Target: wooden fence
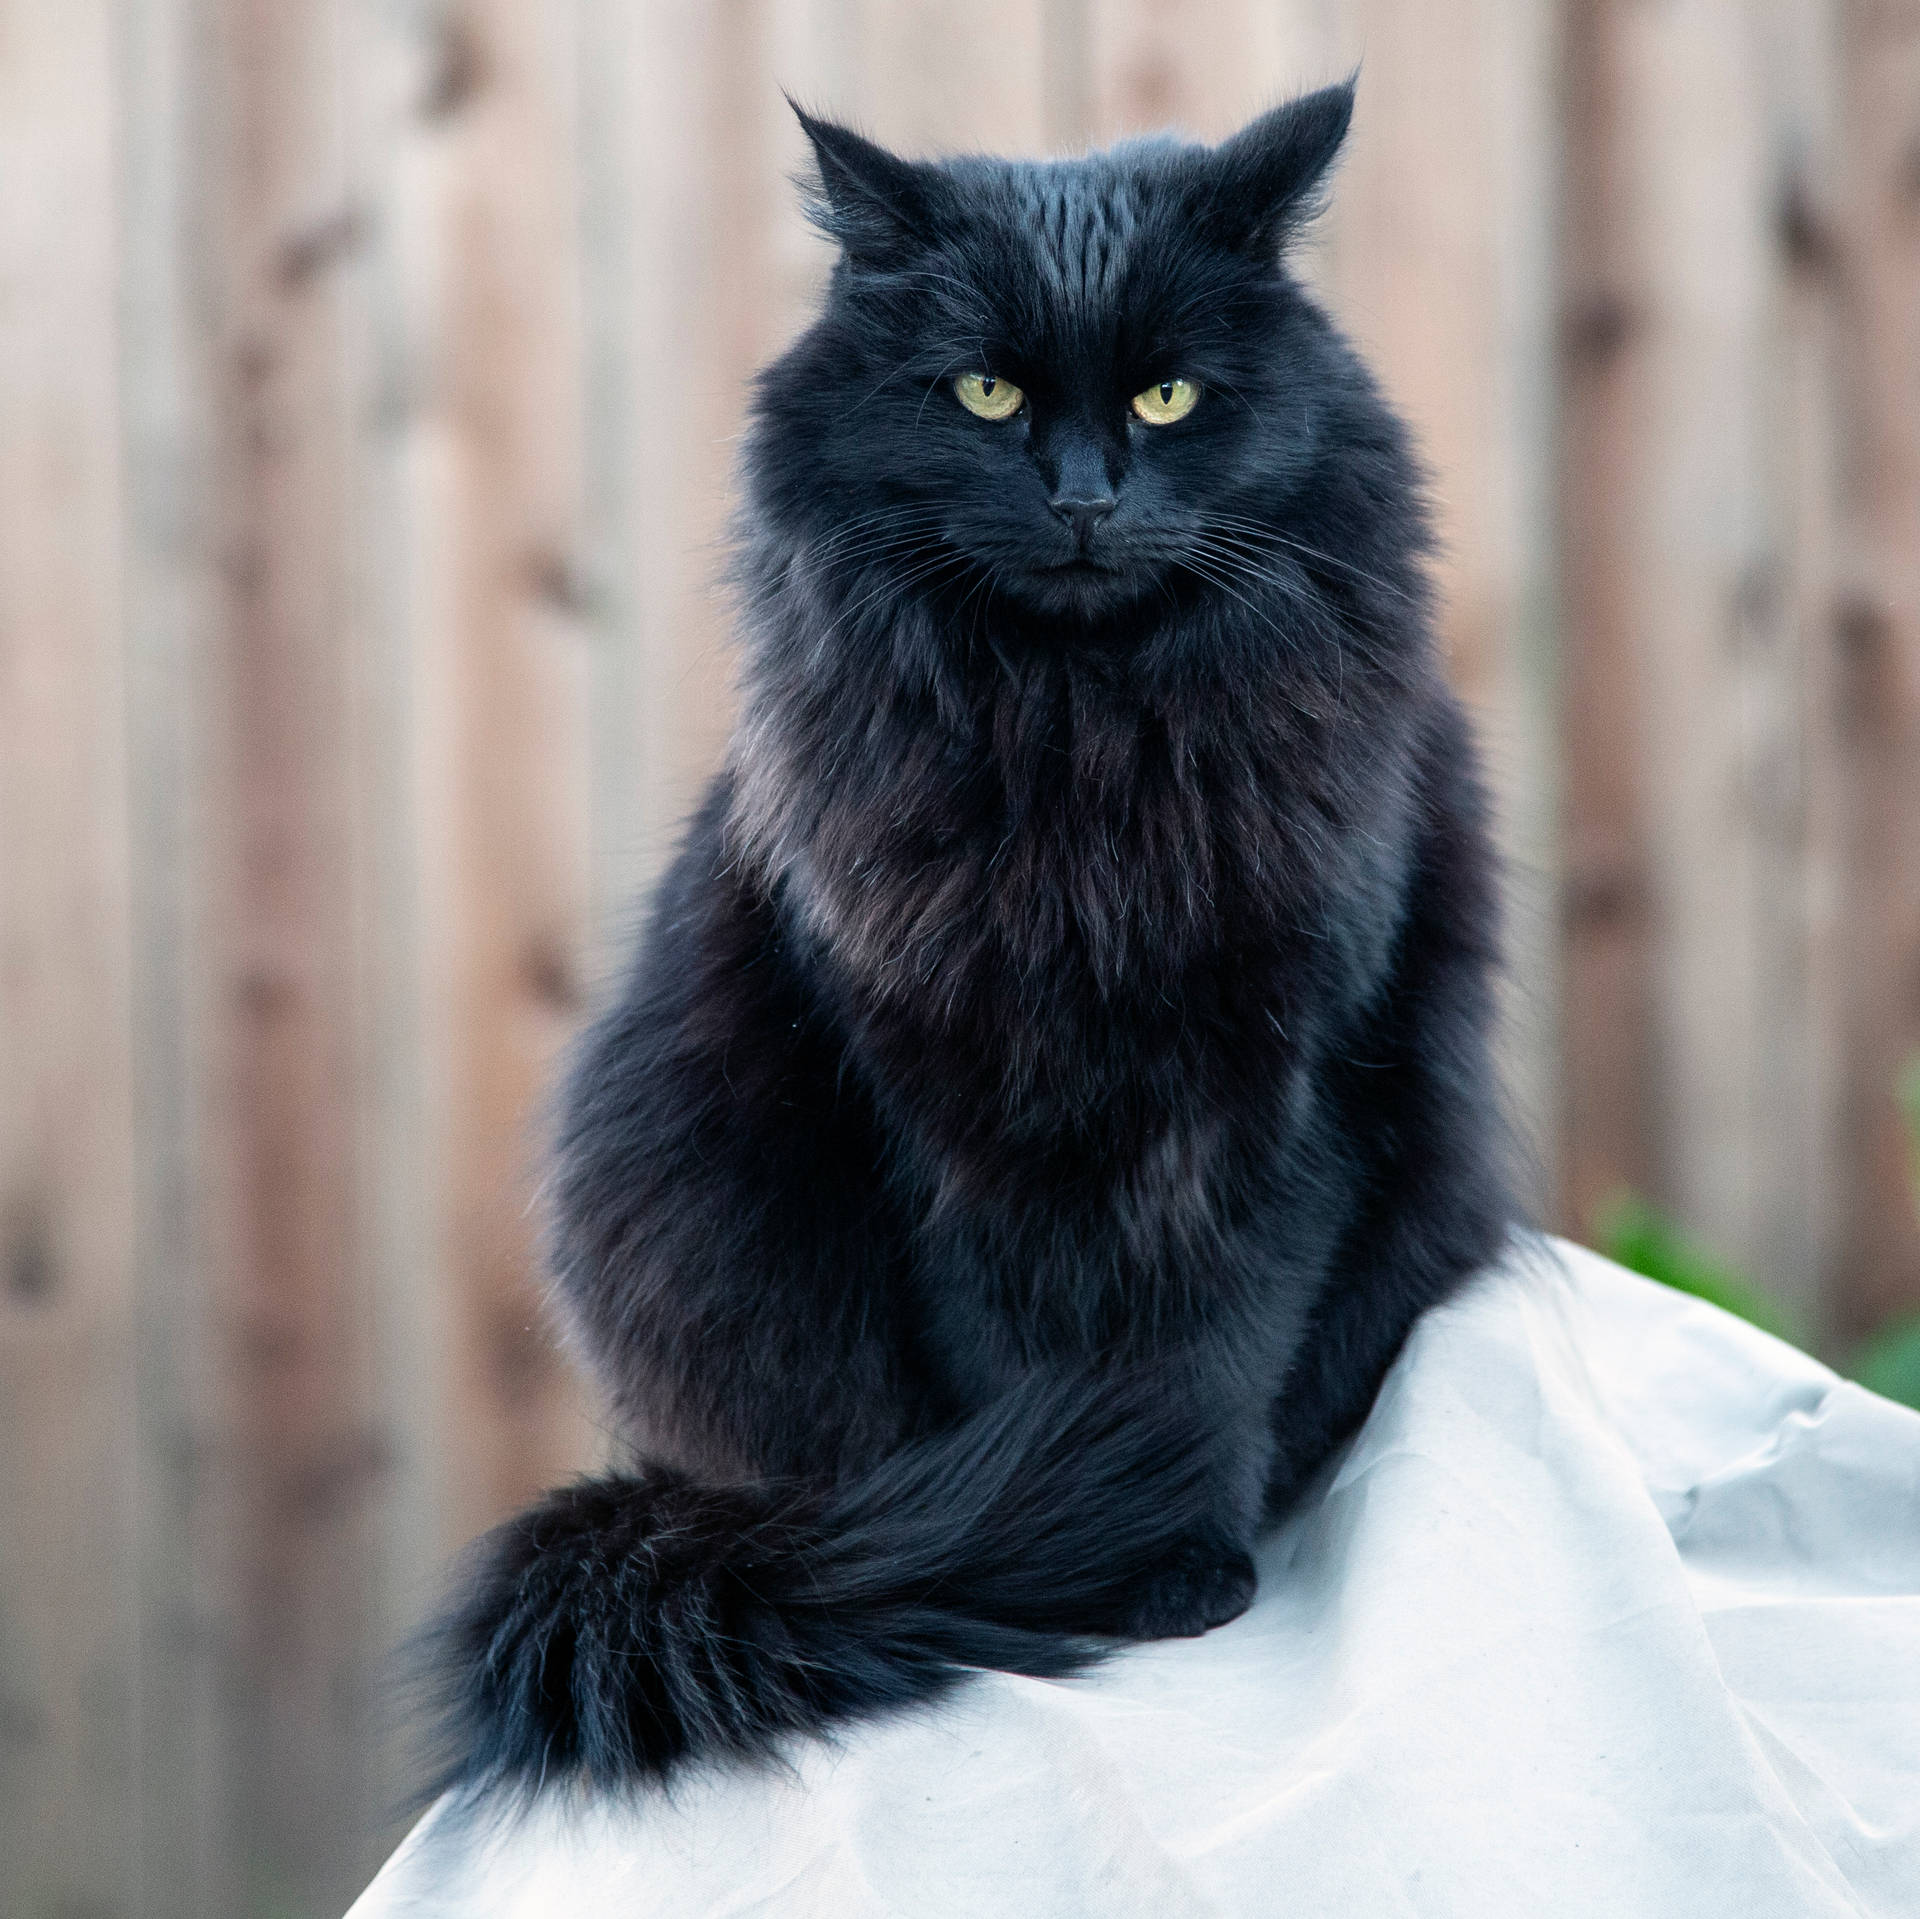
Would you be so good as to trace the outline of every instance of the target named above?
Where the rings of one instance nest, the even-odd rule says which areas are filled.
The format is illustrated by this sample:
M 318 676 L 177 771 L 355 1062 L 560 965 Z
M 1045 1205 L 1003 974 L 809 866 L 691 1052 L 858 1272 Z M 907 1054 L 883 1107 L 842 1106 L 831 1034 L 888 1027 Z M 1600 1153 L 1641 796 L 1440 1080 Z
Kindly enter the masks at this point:
M 23 1919 L 336 1914 L 391 1840 L 409 1761 L 382 1656 L 417 1616 L 448 1549 L 595 1450 L 596 1425 L 541 1320 L 533 1252 L 539 1092 L 728 727 L 725 613 L 713 583 L 745 376 L 799 323 L 825 263 L 786 182 L 802 158 L 781 85 L 908 148 L 1066 149 L 1168 121 L 1215 136 L 1283 91 L 1363 66 L 1358 127 L 1311 268 L 1417 425 L 1436 477 L 1449 655 L 1497 766 L 1516 908 L 1510 1079 L 1540 1156 L 1542 1209 L 1575 1229 L 1626 1183 L 1768 1283 L 1833 1347 L 1920 1300 L 1920 1244 L 1892 1087 L 1920 1040 L 1920 5 L 1913 0 L 758 0 L 0 0 L 0 1908 Z

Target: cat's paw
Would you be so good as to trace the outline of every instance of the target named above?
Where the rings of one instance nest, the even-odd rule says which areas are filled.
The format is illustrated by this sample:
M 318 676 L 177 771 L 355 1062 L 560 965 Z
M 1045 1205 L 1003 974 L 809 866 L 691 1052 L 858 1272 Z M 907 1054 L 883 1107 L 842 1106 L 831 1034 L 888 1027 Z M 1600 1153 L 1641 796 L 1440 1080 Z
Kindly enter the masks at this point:
M 1144 1578 L 1132 1593 L 1119 1631 L 1121 1636 L 1141 1640 L 1198 1636 L 1241 1615 L 1251 1604 L 1258 1584 L 1254 1563 L 1246 1551 L 1196 1543 L 1182 1547 L 1173 1557 Z

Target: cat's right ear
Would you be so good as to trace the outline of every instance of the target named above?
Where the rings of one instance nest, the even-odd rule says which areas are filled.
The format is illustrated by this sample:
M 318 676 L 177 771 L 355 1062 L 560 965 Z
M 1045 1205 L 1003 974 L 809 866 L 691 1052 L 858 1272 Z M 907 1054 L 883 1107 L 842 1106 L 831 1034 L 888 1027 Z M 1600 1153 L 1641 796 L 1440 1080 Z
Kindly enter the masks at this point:
M 938 226 L 935 204 L 936 178 L 931 169 L 904 160 L 842 125 L 809 114 L 789 97 L 789 102 L 812 147 L 817 167 L 817 187 L 808 182 L 807 212 L 814 225 L 839 244 L 851 259 L 873 265 L 895 264 L 929 244 Z

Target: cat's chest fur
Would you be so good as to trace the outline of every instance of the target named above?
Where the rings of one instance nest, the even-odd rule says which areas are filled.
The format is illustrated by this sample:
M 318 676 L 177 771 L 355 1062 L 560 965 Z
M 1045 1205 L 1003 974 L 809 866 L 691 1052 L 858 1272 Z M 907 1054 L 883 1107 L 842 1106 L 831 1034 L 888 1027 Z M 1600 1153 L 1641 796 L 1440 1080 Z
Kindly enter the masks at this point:
M 1324 1019 L 1331 981 L 1353 958 L 1330 950 L 1325 886 L 1340 883 L 1338 808 L 1316 776 L 1330 761 L 1312 715 L 1160 698 L 1116 670 L 1096 675 L 1044 660 L 1006 671 L 946 716 L 909 703 L 870 702 L 857 727 L 845 709 L 820 717 L 854 747 L 809 763 L 810 729 L 790 723 L 755 727 L 734 803 L 733 836 L 813 955 L 855 1059 L 927 1204 L 1099 1235 L 1155 1261 L 1214 1222 L 1278 1127 Z

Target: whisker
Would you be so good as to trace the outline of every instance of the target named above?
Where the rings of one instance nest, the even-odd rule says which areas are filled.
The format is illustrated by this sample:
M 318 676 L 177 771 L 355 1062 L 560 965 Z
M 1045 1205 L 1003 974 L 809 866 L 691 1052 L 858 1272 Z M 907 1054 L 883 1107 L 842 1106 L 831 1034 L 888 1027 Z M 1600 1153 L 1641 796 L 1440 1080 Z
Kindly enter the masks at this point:
M 897 574 L 888 574 L 874 587 L 853 604 L 838 611 L 838 619 L 851 623 L 873 602 L 890 592 L 902 592 L 947 567 L 964 564 L 961 555 L 947 551 Z
M 1269 541 L 1346 575 L 1405 603 L 1414 603 L 1416 596 L 1404 587 L 1383 578 L 1339 556 L 1327 552 L 1273 526 L 1237 516 L 1213 513 L 1207 516 L 1207 526 L 1224 531 L 1241 531 L 1259 540 Z

